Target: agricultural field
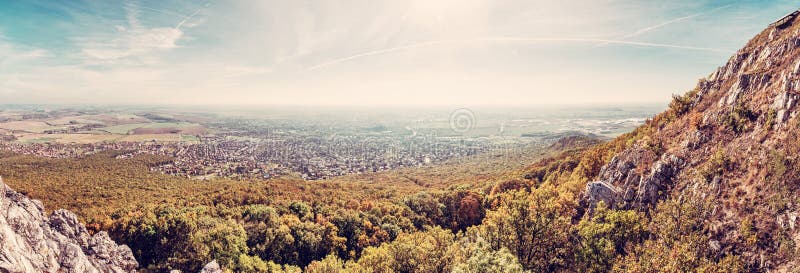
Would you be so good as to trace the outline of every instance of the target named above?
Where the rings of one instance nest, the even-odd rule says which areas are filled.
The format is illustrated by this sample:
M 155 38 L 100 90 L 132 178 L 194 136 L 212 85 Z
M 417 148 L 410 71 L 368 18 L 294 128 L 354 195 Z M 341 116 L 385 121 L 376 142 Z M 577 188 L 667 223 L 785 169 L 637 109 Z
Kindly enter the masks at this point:
M 111 142 L 119 140 L 122 136 L 106 134 L 76 133 L 74 134 L 26 134 L 16 135 L 17 141 L 25 143 L 50 143 L 73 144 L 89 144 L 101 142 Z
M 76 133 L 74 134 L 24 134 L 15 136 L 18 141 L 24 143 L 48 143 L 71 144 L 92 144 L 104 142 L 148 142 L 152 141 L 161 142 L 196 142 L 200 140 L 194 135 L 170 134 L 148 134 L 128 135 L 106 134 L 82 133 Z
M 120 124 L 143 123 L 147 123 L 152 122 L 148 119 L 137 115 L 130 114 L 118 113 L 116 114 L 104 114 L 90 115 L 86 116 L 86 118 L 99 121 L 108 126 L 116 125 Z
M 147 141 L 168 142 L 196 142 L 200 140 L 196 136 L 208 133 L 208 129 L 199 123 L 183 121 L 176 119 L 187 115 L 165 117 L 149 114 L 107 113 L 86 113 L 79 111 L 61 110 L 63 111 L 40 112 L 34 113 L 21 111 L 17 112 L 12 111 L 0 112 L 0 133 L 6 140 L 10 139 L 22 143 L 92 144 L 106 142 L 143 142 Z
M 145 142 L 149 141 L 164 142 L 179 142 L 183 141 L 183 136 L 180 134 L 176 134 L 139 134 L 125 135 L 120 137 L 117 141 L 124 142 Z
M 0 128 L 13 131 L 21 131 L 35 133 L 42 133 L 48 130 L 59 130 L 69 128 L 69 126 L 53 126 L 43 121 L 29 121 L 13 121 L 2 123 L 0 123 Z
M 174 134 L 185 130 L 189 132 L 189 134 L 196 133 L 201 133 L 205 130 L 201 125 L 193 123 L 173 122 L 169 122 L 167 123 L 140 123 L 126 124 L 106 127 L 98 128 L 97 130 L 115 134 L 123 135 L 130 134 L 134 135 L 141 134 Z
M 104 124 L 106 123 L 91 116 L 67 116 L 65 117 L 57 118 L 47 121 L 47 123 L 53 126 L 65 125 L 84 124 Z

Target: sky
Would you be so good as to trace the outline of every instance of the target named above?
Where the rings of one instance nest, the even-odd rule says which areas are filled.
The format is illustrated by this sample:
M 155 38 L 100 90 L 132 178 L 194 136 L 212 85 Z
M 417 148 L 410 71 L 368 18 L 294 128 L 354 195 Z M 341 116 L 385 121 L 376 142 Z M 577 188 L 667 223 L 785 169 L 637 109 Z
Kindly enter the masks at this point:
M 639 1 L 595 0 L 591 1 L 487 0 L 212 0 L 208 1 L 82 0 L 0 0 L 0 104 L 123 104 L 250 105 L 497 105 L 667 104 L 671 95 L 688 91 L 770 23 L 799 6 L 791 1 Z

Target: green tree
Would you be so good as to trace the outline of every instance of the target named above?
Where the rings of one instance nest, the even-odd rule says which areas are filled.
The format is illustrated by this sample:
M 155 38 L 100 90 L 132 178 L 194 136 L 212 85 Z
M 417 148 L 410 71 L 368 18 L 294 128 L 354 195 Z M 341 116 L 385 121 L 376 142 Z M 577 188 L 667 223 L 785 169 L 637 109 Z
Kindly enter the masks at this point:
M 313 215 L 311 207 L 307 204 L 303 202 L 299 201 L 292 201 L 289 206 L 289 210 L 301 219 L 306 220 L 307 220 L 311 219 Z
M 367 248 L 363 251 L 362 255 L 358 260 L 358 265 L 369 272 L 378 273 L 395 273 L 395 267 L 396 269 L 395 258 L 390 249 L 386 245 L 390 243 L 387 243 L 379 247 L 371 247 Z
M 481 240 L 471 244 L 469 253 L 465 261 L 457 263 L 454 267 L 452 273 L 522 273 L 524 271 L 516 256 L 514 256 L 506 247 L 499 250 L 492 250 L 486 242 Z
M 315 261 L 311 263 L 306 267 L 305 272 L 308 273 L 339 273 L 344 270 L 345 263 L 337 256 L 332 254 L 327 256 L 320 261 Z
M 402 272 L 432 273 L 451 272 L 457 259 L 463 255 L 460 251 L 460 247 L 455 244 L 455 235 L 449 230 L 435 226 L 423 231 L 400 235 L 396 240 L 377 247 L 366 248 L 358 263 L 359 267 L 367 272 L 385 273 Z
M 440 203 L 439 200 L 428 192 L 421 192 L 404 198 L 404 203 L 415 213 L 421 217 L 414 219 L 414 223 L 417 228 L 421 228 L 427 225 L 439 225 L 445 221 L 445 205 Z
M 593 216 L 582 219 L 577 226 L 580 245 L 576 253 L 576 258 L 581 272 L 608 272 L 617 256 L 626 254 L 626 247 L 629 243 L 637 244 L 646 238 L 646 221 L 642 214 L 628 210 L 623 211 L 611 210 L 601 202 L 595 210 Z
M 568 264 L 573 246 L 570 236 L 572 228 L 570 223 L 573 212 L 572 207 L 564 202 L 557 190 L 552 187 L 541 187 L 529 193 L 522 191 L 512 191 L 505 194 L 501 206 L 495 211 L 489 212 L 484 222 L 480 227 L 480 234 L 490 245 L 495 250 L 506 248 L 516 255 L 524 268 L 536 272 L 551 272 L 565 268 Z
M 243 225 L 247 234 L 247 243 L 253 253 L 265 259 L 281 262 L 289 262 L 281 257 L 285 253 L 287 248 L 292 246 L 295 240 L 289 227 L 282 223 L 280 216 L 274 208 L 263 205 L 252 205 L 245 207 L 242 216 L 244 221 Z
M 705 233 L 704 222 L 710 213 L 709 204 L 706 200 L 689 197 L 678 199 L 668 199 L 660 203 L 652 212 L 652 220 L 649 227 L 650 239 L 635 247 L 633 251 L 618 260 L 613 267 L 613 272 L 719 272 L 744 272 L 744 265 L 739 257 L 734 255 L 726 255 L 720 258 L 709 246 L 711 238 Z

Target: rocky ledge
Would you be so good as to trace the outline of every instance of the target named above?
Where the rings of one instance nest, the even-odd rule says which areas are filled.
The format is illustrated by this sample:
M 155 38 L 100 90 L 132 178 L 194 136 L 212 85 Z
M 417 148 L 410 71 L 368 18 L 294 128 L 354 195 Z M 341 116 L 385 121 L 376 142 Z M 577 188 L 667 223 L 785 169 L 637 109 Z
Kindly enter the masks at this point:
M 66 210 L 57 210 L 46 218 L 42 203 L 37 200 L 32 200 L 8 187 L 0 177 L 0 272 L 16 273 L 31 272 L 135 272 L 138 265 L 130 248 L 124 245 L 118 245 L 110 239 L 107 233 L 100 232 L 91 237 L 86 228 L 77 220 L 76 215 Z

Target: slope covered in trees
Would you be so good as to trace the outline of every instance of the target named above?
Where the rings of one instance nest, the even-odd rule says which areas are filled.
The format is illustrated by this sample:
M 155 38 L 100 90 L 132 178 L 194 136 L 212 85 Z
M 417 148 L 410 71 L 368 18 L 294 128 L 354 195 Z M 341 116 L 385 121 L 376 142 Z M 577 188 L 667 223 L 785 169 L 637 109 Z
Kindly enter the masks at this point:
M 344 260 L 359 258 L 364 250 L 434 226 L 452 233 L 480 223 L 485 216 L 484 193 L 493 182 L 520 176 L 519 171 L 526 163 L 565 147 L 531 147 L 530 149 L 454 162 L 430 168 L 404 169 L 389 172 L 345 177 L 324 181 L 306 181 L 290 177 L 263 181 L 193 180 L 148 172 L 150 166 L 166 159 L 148 156 L 120 159 L 115 158 L 116 153 L 102 153 L 78 159 L 52 159 L 4 153 L 0 155 L 0 168 L 8 183 L 26 194 L 43 200 L 47 207 L 63 207 L 75 211 L 92 231 L 108 231 L 116 241 L 129 245 L 145 270 L 156 272 L 172 268 L 192 273 L 214 258 L 225 268 L 237 271 L 259 272 L 268 267 L 299 269 L 333 254 Z M 597 142 L 589 139 L 568 144 L 578 149 Z
M 75 161 L 51 160 L 3 154 L 0 164 L 8 183 L 58 207 L 75 208 L 95 230 L 107 230 L 115 240 L 130 246 L 145 271 L 152 272 L 176 269 L 193 272 L 210 259 L 217 259 L 225 270 L 239 272 L 736 272 L 790 272 L 798 266 L 798 180 L 797 155 L 800 150 L 800 123 L 796 107 L 800 85 L 800 23 L 790 20 L 785 24 L 769 26 L 688 94 L 676 96 L 668 109 L 632 132 L 602 144 L 578 138 L 564 139 L 549 149 L 545 158 L 525 167 L 518 162 L 537 159 L 542 155 L 530 155 L 522 160 L 490 160 L 419 170 L 403 170 L 375 175 L 351 176 L 331 181 L 309 182 L 288 178 L 263 182 L 212 181 L 206 182 L 149 174 L 146 166 L 159 158 L 137 158 L 121 161 L 104 154 Z

